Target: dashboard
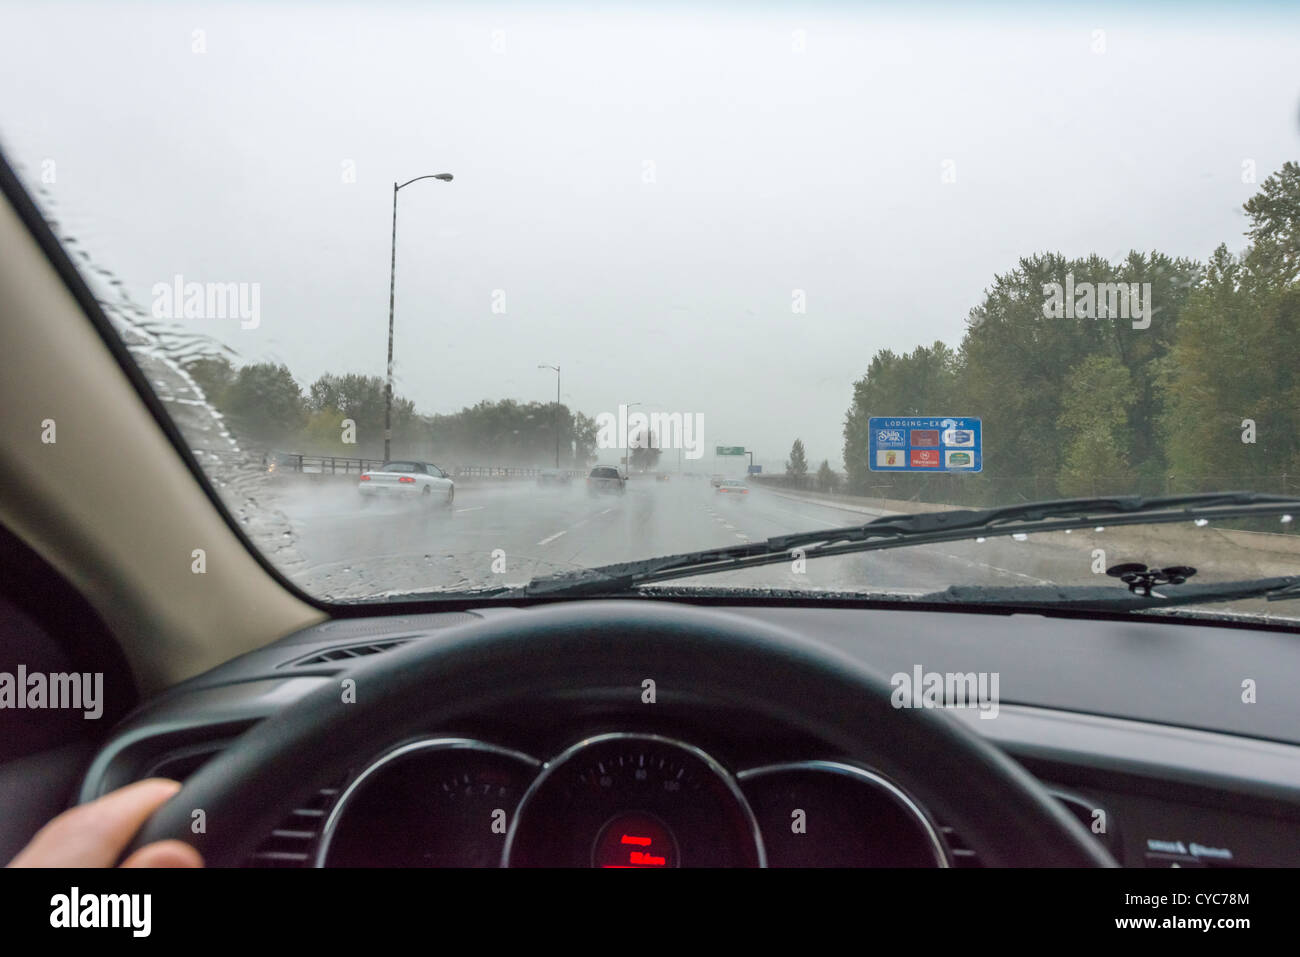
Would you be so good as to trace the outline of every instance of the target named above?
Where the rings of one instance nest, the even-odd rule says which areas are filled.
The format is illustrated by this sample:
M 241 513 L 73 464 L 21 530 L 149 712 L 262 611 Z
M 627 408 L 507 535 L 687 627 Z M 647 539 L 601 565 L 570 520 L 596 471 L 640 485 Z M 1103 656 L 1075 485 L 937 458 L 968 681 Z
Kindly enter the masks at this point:
M 310 767 L 330 762 L 330 749 L 298 755 L 270 785 L 293 797 L 293 811 L 265 829 L 245 865 L 267 867 L 555 867 L 648 868 L 729 866 L 976 867 L 984 864 L 937 805 L 923 802 L 902 773 L 887 773 L 868 759 L 870 741 L 853 756 L 815 735 L 721 701 L 697 701 L 666 707 L 593 689 L 544 700 L 488 704 L 459 720 L 401 732 L 321 787 L 297 793 Z M 1300 744 L 1273 730 L 1300 733 L 1294 697 L 1275 698 L 1266 677 L 1300 673 L 1300 652 L 1290 633 L 1196 625 L 862 609 L 745 607 L 731 612 L 792 627 L 887 674 L 914 665 L 968 669 L 974 648 L 981 663 L 1002 669 L 1003 700 L 993 721 L 974 708 L 950 712 L 1032 775 L 1121 865 L 1132 867 L 1265 867 L 1300 865 Z M 336 620 L 305 630 L 174 687 L 121 722 L 89 764 L 77 799 L 83 802 L 143 776 L 163 775 L 185 780 L 270 716 L 353 673 L 358 662 L 416 644 L 436 644 L 457 625 L 528 611 L 488 608 L 473 611 Z M 1266 708 L 1231 710 L 1240 674 L 1265 675 Z M 1084 649 L 1104 663 L 1105 681 L 1089 676 Z M 1204 691 L 1213 681 L 1222 681 L 1221 702 Z M 1014 836 L 1017 821 L 996 822 Z

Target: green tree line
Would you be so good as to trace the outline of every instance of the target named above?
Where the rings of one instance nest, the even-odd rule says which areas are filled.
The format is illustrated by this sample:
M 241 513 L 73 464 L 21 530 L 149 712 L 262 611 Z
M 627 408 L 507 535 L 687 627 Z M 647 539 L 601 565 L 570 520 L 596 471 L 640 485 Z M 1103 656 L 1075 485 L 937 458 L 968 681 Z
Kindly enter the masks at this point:
M 969 317 L 963 338 L 955 348 L 938 341 L 906 353 L 877 351 L 857 382 L 845 417 L 843 454 L 849 490 L 864 495 L 883 483 L 893 483 L 888 497 L 980 504 L 1062 496 L 1220 490 L 1231 488 L 1296 491 L 1300 486 L 1300 383 L 1297 373 L 1300 315 L 1300 164 L 1288 161 L 1245 205 L 1249 243 L 1239 255 L 1220 245 L 1204 263 L 1154 252 L 1131 252 L 1117 265 L 1095 255 L 1073 260 L 1052 252 L 1022 258 L 1011 271 L 997 276 Z M 983 473 L 959 475 L 872 472 L 868 462 L 868 420 L 871 416 L 969 415 L 983 419 Z M 1075 289 L 1100 289 L 1105 284 L 1150 284 L 1149 326 L 1129 317 L 1045 317 L 1053 284 L 1064 285 L 1068 273 Z M 1097 315 L 1097 304 L 1077 301 Z
M 197 358 L 185 367 L 243 446 L 316 455 L 369 458 L 383 457 L 386 385 L 380 376 L 324 373 L 304 391 L 285 364 L 253 363 L 237 367 L 225 356 Z M 411 400 L 394 394 L 392 412 L 392 456 L 435 460 L 441 465 L 553 466 L 559 429 L 561 467 L 582 468 L 595 456 L 597 429 L 593 418 L 554 403 L 486 400 L 452 414 L 420 415 Z

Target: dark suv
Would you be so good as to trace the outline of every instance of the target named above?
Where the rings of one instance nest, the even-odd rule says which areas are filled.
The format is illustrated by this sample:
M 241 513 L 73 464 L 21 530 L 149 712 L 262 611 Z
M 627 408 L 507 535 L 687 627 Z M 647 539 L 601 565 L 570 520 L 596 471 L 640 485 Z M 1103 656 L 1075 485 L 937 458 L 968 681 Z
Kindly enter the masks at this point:
M 587 489 L 590 494 L 609 492 L 623 493 L 625 489 L 625 479 L 616 467 L 598 466 L 592 469 L 587 479 Z

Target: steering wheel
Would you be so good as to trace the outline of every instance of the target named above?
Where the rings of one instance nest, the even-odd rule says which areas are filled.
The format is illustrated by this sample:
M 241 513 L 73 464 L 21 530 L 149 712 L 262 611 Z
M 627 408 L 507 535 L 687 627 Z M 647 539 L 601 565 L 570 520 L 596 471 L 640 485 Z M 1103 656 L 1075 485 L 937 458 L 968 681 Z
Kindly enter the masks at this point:
M 891 704 L 891 685 L 842 653 L 775 626 L 722 611 L 650 601 L 592 601 L 516 610 L 439 632 L 433 637 L 365 660 L 254 726 L 186 780 L 181 790 L 146 823 L 127 852 L 157 840 L 177 839 L 196 847 L 209 866 L 238 866 L 301 799 L 411 734 L 460 722 L 492 706 L 522 707 L 559 696 L 596 693 L 666 717 L 690 715 L 692 705 L 725 703 L 773 719 L 823 740 L 831 752 L 872 766 L 895 780 L 954 828 L 986 866 L 1117 866 L 1100 844 L 1027 772 L 942 709 L 898 709 Z M 656 703 L 641 704 L 643 680 L 655 681 Z M 204 811 L 205 830 L 194 834 L 190 824 L 196 808 Z M 356 682 L 348 695 L 344 681 Z

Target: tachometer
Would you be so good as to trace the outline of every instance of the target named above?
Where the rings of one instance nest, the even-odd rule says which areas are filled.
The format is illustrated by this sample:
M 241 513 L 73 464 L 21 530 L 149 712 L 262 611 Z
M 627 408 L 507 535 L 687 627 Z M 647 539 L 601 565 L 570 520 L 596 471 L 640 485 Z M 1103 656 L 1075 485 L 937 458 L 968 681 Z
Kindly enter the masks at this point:
M 326 823 L 317 857 L 319 867 L 500 867 L 505 838 L 520 799 L 541 763 L 523 754 L 469 739 L 445 738 L 409 743 L 390 752 L 365 770 L 345 791 Z
M 718 762 L 697 748 L 661 736 L 617 733 L 599 736 L 577 743 L 547 765 L 522 799 L 506 842 L 505 861 L 508 866 L 549 866 L 626 868 L 763 866 L 764 851 L 752 811 L 731 776 Z
M 935 825 L 917 803 L 891 782 L 874 772 L 836 761 L 804 761 L 741 771 L 737 776 L 760 824 L 770 867 L 949 867 L 948 855 Z

